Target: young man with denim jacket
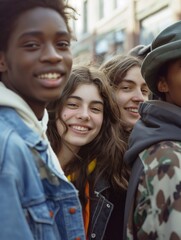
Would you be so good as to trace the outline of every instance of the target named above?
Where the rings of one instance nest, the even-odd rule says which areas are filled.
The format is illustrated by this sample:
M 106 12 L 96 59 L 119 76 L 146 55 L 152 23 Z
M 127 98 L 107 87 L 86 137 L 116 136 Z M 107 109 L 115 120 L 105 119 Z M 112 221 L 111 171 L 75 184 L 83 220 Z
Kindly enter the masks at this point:
M 0 130 L 0 190 L 1 194 L 0 203 L 0 240 L 85 240 L 81 205 L 80 205 L 77 192 L 73 186 L 66 178 L 63 173 L 56 157 L 52 150 L 45 134 L 48 118 L 45 110 L 47 103 L 59 97 L 64 86 L 68 79 L 72 65 L 72 56 L 70 52 L 70 48 L 71 32 L 67 23 L 68 19 L 67 10 L 69 10 L 62 0 L 0 0 L 0 27 L 1 31 L 0 40 Z

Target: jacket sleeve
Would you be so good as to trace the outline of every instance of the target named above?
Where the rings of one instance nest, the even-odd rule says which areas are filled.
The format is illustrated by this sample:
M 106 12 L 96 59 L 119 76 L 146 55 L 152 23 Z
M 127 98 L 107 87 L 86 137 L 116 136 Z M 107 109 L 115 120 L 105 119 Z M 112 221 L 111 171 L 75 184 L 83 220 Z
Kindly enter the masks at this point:
M 27 222 L 20 202 L 18 193 L 14 179 L 12 176 L 5 174 L 1 174 L 0 177 L 0 230 L 0 239 L 3 240 L 32 240 L 34 239 L 29 228 L 29 226 Z
M 181 233 L 181 229 L 180 225 L 181 219 L 181 147 L 179 142 L 161 142 L 140 154 L 144 167 L 144 174 L 140 177 L 139 182 L 134 213 L 134 223 L 137 234 L 138 239 L 180 239 Z

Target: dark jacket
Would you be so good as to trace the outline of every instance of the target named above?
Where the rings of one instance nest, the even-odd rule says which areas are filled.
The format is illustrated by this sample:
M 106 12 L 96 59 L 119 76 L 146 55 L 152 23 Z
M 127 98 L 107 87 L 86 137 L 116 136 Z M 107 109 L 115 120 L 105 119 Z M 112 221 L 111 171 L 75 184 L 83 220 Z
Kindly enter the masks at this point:
M 96 240 L 122 240 L 123 219 L 124 213 L 124 207 L 126 192 L 124 190 L 117 192 L 112 188 L 110 184 L 107 180 L 102 178 L 97 183 L 95 187 L 91 192 L 91 221 L 89 229 L 89 240 L 93 239 Z
M 180 160 L 181 162 L 181 108 L 169 103 L 160 101 L 147 101 L 149 102 L 142 103 L 139 110 L 141 118 L 136 124 L 130 136 L 129 143 L 129 148 L 125 155 L 124 159 L 126 163 L 132 166 L 132 172 L 129 184 L 126 202 L 124 224 L 124 239 L 160 239 L 172 239 L 168 237 L 174 234 L 180 236 L 180 227 L 174 227 L 174 232 L 171 226 L 173 220 L 173 226 L 177 222 L 173 215 L 171 220 L 169 217 L 169 213 L 176 204 L 181 206 L 181 197 L 177 193 L 178 187 L 174 188 L 175 184 L 179 186 L 181 180 Z M 175 209 L 177 213 L 181 218 L 181 210 Z M 175 169 L 180 172 L 180 174 L 175 174 Z M 179 196 L 175 200 L 173 196 Z

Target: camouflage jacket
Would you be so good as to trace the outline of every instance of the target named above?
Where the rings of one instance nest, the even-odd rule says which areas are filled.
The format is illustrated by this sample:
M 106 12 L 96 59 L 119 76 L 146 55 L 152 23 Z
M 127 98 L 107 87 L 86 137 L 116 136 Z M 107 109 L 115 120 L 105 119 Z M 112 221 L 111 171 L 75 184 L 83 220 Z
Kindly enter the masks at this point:
M 139 112 L 141 117 L 137 122 L 132 131 L 129 140 L 129 147 L 125 154 L 124 159 L 125 163 L 133 167 L 128 188 L 125 208 L 124 227 L 124 239 L 131 240 L 181 240 L 181 120 L 181 108 L 173 104 L 156 100 L 158 101 L 148 101 L 140 104 Z
M 137 239 L 142 240 L 177 240 L 181 239 L 181 142 L 168 141 L 164 141 L 154 145 L 140 153 L 139 156 L 143 165 L 143 172 L 139 179 L 138 186 L 135 198 L 134 207 L 133 206 L 129 217 L 127 229 L 127 240 L 133 240 Z M 133 232 L 135 233 L 135 237 L 133 236 Z

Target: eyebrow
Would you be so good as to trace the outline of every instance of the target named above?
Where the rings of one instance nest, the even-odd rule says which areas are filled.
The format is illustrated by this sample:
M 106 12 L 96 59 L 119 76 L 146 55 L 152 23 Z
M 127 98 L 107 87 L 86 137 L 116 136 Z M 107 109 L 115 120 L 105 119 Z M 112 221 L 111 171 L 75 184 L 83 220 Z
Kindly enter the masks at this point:
M 74 99 L 76 99 L 80 101 L 84 100 L 80 97 L 76 96 L 71 95 L 73 96 L 69 96 L 68 99 L 73 98 Z M 91 102 L 91 103 L 104 105 L 104 103 L 102 101 L 94 100 L 92 101 Z
M 20 35 L 19 38 L 20 39 L 24 37 L 31 36 L 39 36 L 43 35 L 43 32 L 41 31 L 27 31 L 29 32 L 25 32 Z M 62 36 L 70 38 L 70 33 L 69 33 L 65 31 L 59 31 L 55 33 L 57 34 L 55 35 L 62 37 Z
M 134 81 L 129 79 L 122 79 L 122 81 L 121 82 L 134 83 Z
M 130 84 L 135 84 L 135 81 L 133 81 L 128 79 L 124 79 L 119 83 L 121 84 L 123 82 L 132 83 Z M 147 86 L 146 82 L 145 82 L 141 85 L 146 86 Z

